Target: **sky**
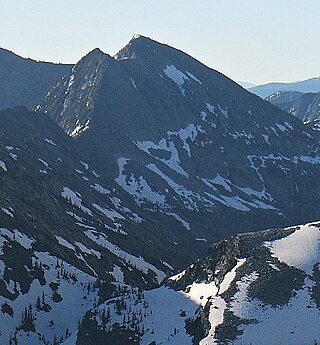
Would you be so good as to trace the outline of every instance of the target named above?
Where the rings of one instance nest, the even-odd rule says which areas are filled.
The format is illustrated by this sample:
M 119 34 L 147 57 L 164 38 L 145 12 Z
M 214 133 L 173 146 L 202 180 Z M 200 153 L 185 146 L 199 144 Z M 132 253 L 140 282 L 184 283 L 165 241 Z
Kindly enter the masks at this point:
M 0 47 L 10 50 L 21 56 L 37 60 L 67 63 L 76 63 L 84 54 L 97 47 L 112 56 L 129 41 L 134 34 L 141 34 L 184 51 L 208 66 L 221 72 L 236 81 L 244 81 L 260 84 L 272 81 L 284 81 L 288 82 L 306 79 L 320 75 L 320 0 L 112 0 L 0 0 Z

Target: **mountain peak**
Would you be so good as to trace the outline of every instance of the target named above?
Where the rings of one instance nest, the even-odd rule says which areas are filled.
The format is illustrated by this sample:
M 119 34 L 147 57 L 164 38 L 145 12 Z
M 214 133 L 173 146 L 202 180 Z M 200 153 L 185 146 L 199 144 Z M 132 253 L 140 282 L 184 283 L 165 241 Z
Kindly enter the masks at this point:
M 106 57 L 110 57 L 110 55 L 102 51 L 100 48 L 97 47 L 95 48 L 86 54 L 80 61 L 89 58 L 87 57 L 93 58 Z
M 136 58 L 138 52 L 138 56 L 140 51 L 155 45 L 162 45 L 162 44 L 148 37 L 144 36 L 140 34 L 135 34 L 131 39 L 124 47 L 120 49 L 116 55 L 113 57 L 117 60 L 128 59 Z
M 88 128 L 90 118 L 104 74 L 109 65 L 114 63 L 114 59 L 109 55 L 105 53 L 98 48 L 95 48 L 86 55 L 72 68 L 71 72 L 61 83 L 57 84 L 57 91 L 61 85 L 63 89 L 60 90 L 67 99 L 61 103 L 55 101 L 56 95 L 51 92 L 48 93 L 45 100 L 50 106 L 40 106 L 36 109 L 48 113 L 52 112 L 51 105 L 58 108 L 56 116 L 52 118 L 64 129 L 67 134 L 73 137 L 81 133 Z
M 133 35 L 131 39 L 128 44 L 129 44 L 135 41 L 141 41 L 139 42 L 143 41 L 155 42 L 157 42 L 149 37 L 139 34 L 134 34 L 136 35 Z
M 145 37 L 140 34 L 135 34 L 132 38 L 132 40 L 134 40 L 138 39 L 142 37 L 144 38 Z

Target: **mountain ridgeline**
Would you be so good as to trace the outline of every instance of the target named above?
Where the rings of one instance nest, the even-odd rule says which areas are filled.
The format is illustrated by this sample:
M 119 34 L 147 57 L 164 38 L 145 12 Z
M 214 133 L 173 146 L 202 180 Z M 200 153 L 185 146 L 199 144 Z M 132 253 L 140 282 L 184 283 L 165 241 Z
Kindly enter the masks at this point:
M 68 74 L 72 66 L 65 64 L 57 64 L 39 61 L 23 58 L 7 50 L 0 48 L 0 109 L 5 109 L 9 107 L 24 105 L 31 109 L 35 107 L 45 96 L 50 89 L 65 75 Z
M 261 334 L 273 326 L 261 320 L 263 311 L 273 321 L 282 316 L 273 312 L 280 306 L 287 310 L 292 297 L 297 296 L 297 311 L 305 310 L 306 319 L 318 315 L 319 295 L 318 253 L 314 245 L 318 241 L 319 225 L 315 224 L 282 230 L 283 227 L 320 219 L 319 173 L 320 147 L 317 133 L 286 112 L 252 94 L 220 73 L 207 67 L 183 52 L 137 34 L 114 58 L 96 48 L 73 66 L 54 66 L 57 83 L 53 86 L 44 83 L 40 93 L 31 85 L 25 104 L 36 111 L 20 107 L 0 111 L 0 304 L 1 312 L 0 343 L 24 345 L 141 344 L 215 344 L 257 340 L 250 332 L 256 324 Z M 306 243 L 305 251 L 295 259 L 284 257 L 278 252 L 281 245 L 288 253 L 292 243 Z M 288 320 L 283 335 L 286 341 L 296 329 L 296 321 Z M 312 268 L 299 265 L 310 256 L 306 253 L 311 253 Z M 6 107 L 24 101 L 16 97 L 6 103 Z M 320 335 L 316 331 L 310 331 L 308 342 Z M 275 289 L 279 294 L 266 293 Z M 301 303 L 306 297 L 310 304 Z
M 213 241 L 223 237 L 232 232 L 258 228 L 298 223 L 317 218 L 318 212 L 313 191 L 318 182 L 319 142 L 300 122 L 266 102 L 244 90 L 232 81 L 180 51 L 142 36 L 136 36 L 113 58 L 96 49 L 80 60 L 63 83 L 57 84 L 37 110 L 46 113 L 63 128 L 65 132 L 77 142 L 79 152 L 87 157 L 91 164 L 98 167 L 110 182 L 127 192 L 129 199 L 145 208 L 157 210 L 156 214 L 175 213 L 197 231 L 197 236 Z
M 305 80 L 289 83 L 273 82 L 261 85 L 257 85 L 252 87 L 246 88 L 251 92 L 259 96 L 264 99 L 269 96 L 277 92 L 282 91 L 298 92 L 305 93 L 316 93 L 320 92 L 320 77 L 316 77 Z

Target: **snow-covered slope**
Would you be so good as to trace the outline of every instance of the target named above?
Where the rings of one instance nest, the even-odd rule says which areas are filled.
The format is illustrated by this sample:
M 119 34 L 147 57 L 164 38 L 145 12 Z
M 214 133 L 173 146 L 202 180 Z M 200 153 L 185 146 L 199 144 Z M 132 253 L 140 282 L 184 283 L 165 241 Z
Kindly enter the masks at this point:
M 130 289 L 124 285 L 118 287 L 118 296 L 98 306 L 91 314 L 92 320 L 96 320 L 96 327 L 111 332 L 116 327 L 133 332 L 141 344 L 198 344 L 202 345 L 225 344 L 253 344 L 270 345 L 289 344 L 293 345 L 310 344 L 320 339 L 320 329 L 318 325 L 320 314 L 319 274 L 320 256 L 320 223 L 317 222 L 289 228 L 237 235 L 211 246 L 205 256 L 179 274 L 168 279 L 166 285 L 154 290 L 144 292 Z M 104 313 L 109 314 L 109 319 L 103 317 Z
M 1 254 L 0 260 L 1 270 L 1 285 L 0 289 L 1 323 L 0 344 L 56 344 L 69 337 L 77 330 L 78 324 L 85 313 L 97 304 L 99 287 L 97 279 L 72 266 L 66 262 L 55 257 L 46 252 L 40 251 L 33 248 L 35 241 L 17 230 L 11 231 L 5 228 L 0 228 Z

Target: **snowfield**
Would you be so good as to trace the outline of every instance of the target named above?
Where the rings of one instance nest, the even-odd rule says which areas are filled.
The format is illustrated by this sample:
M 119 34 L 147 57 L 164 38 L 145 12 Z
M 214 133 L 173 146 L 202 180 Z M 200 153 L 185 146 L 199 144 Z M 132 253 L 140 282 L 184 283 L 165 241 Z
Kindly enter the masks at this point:
M 292 234 L 286 237 L 276 241 L 266 243 L 266 246 L 269 247 L 274 256 L 278 258 L 281 261 L 286 263 L 287 265 L 295 267 L 308 273 L 312 273 L 314 265 L 319 262 L 320 254 L 320 234 L 319 227 L 313 226 L 311 223 L 306 225 L 302 226 Z

